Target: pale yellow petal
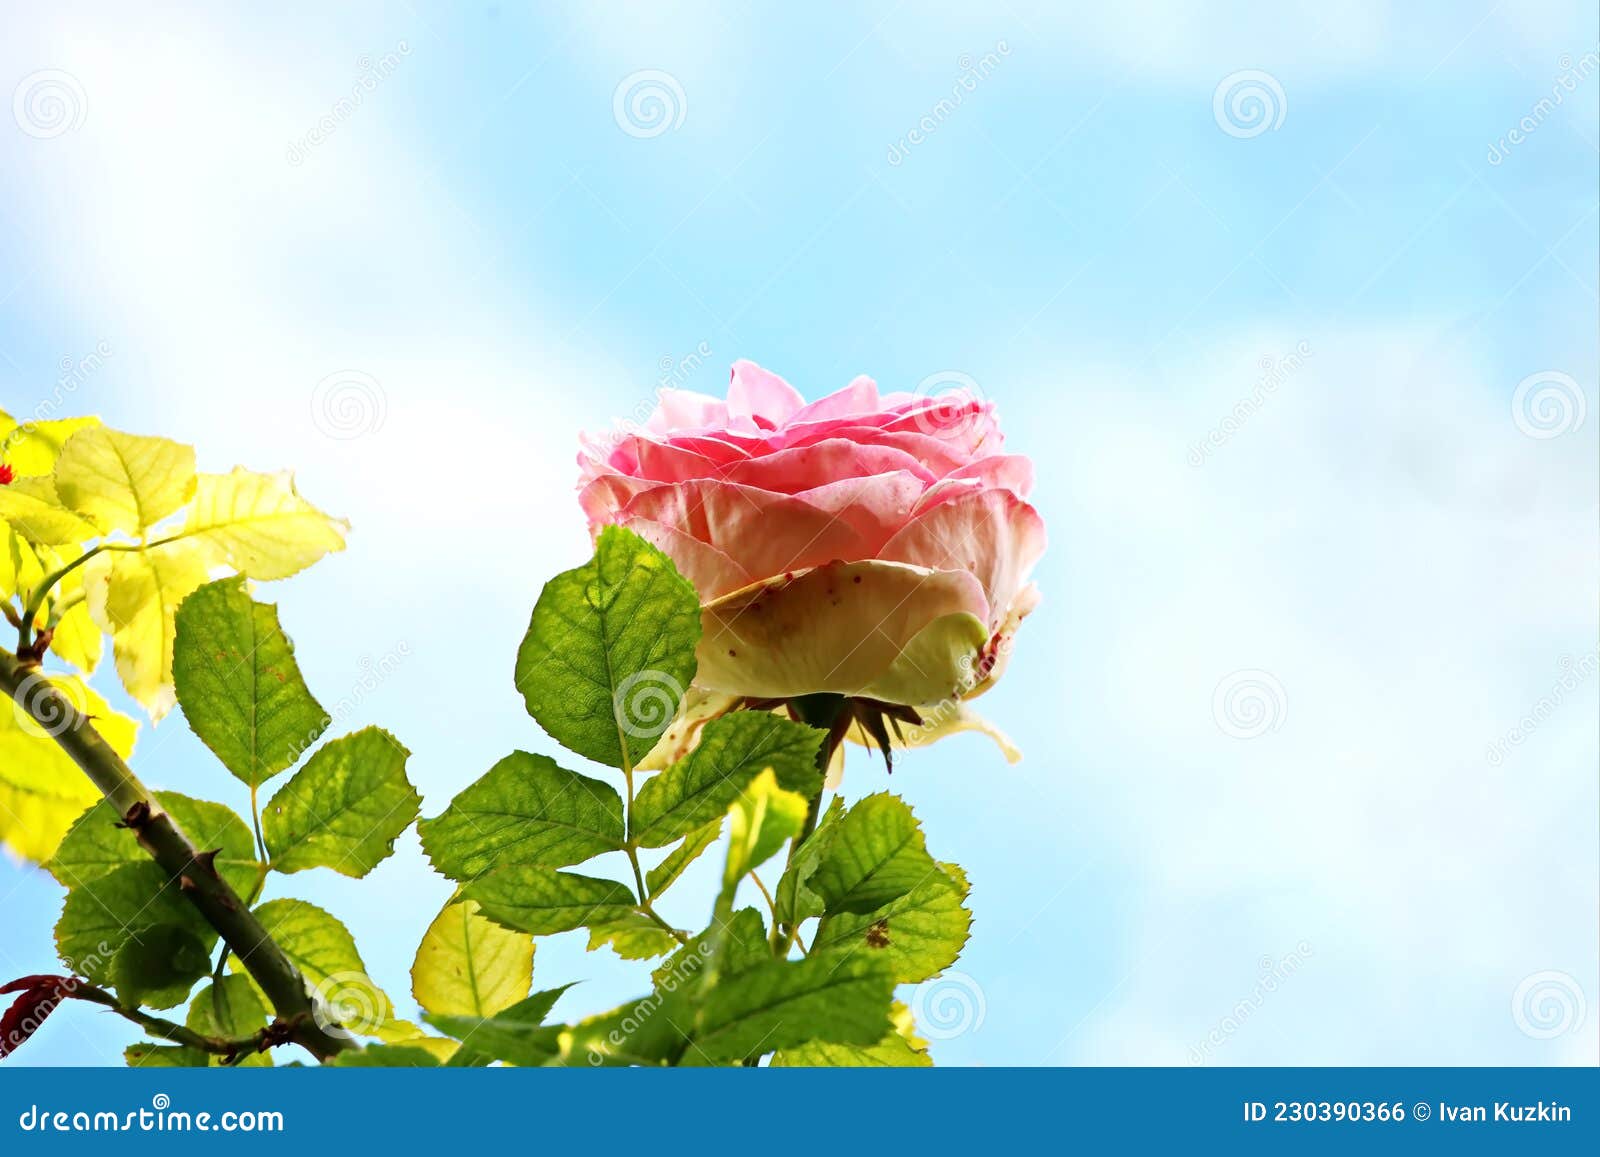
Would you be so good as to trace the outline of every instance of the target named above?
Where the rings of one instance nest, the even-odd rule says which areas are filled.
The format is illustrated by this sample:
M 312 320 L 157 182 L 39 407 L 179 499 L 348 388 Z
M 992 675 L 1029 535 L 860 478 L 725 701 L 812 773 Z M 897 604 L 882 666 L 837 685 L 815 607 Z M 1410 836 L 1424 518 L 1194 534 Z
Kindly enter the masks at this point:
M 917 708 L 923 722 L 919 725 L 900 724 L 898 733 L 892 725 L 888 729 L 892 746 L 896 748 L 917 748 L 927 746 L 948 736 L 969 731 L 980 733 L 993 741 L 1010 765 L 1020 762 L 1022 753 L 1007 735 L 959 700 L 949 700 L 939 703 Z M 853 723 L 846 736 L 852 743 L 875 749 L 877 745 L 858 723 Z
M 738 696 L 708 691 L 693 685 L 683 697 L 676 717 L 651 750 L 637 765 L 637 770 L 648 771 L 663 770 L 691 751 L 697 744 L 704 726 L 714 719 L 734 709 L 741 700 Z
M 748 587 L 704 606 L 696 683 L 709 690 L 761 698 L 784 698 L 821 691 L 866 696 L 902 703 L 935 702 L 951 694 L 964 667 L 973 663 L 987 640 L 987 605 L 977 580 L 965 572 L 933 571 L 898 563 L 870 562 L 836 563 Z

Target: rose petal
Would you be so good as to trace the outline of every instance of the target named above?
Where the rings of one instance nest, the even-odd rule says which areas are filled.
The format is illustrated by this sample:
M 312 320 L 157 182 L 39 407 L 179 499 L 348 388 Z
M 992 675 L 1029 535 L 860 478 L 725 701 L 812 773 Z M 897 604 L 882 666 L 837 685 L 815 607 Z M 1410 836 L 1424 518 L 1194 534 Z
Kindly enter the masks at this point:
M 852 380 L 847 386 L 815 402 L 808 404 L 792 415 L 787 424 L 791 427 L 811 422 L 843 418 L 853 415 L 871 414 L 879 411 L 879 400 L 875 381 L 869 377 L 861 375 Z
M 934 702 L 951 695 L 987 640 L 988 608 L 977 581 L 960 571 L 939 572 L 881 562 L 834 562 L 788 579 L 767 580 L 704 606 L 697 683 L 710 690 L 762 698 L 781 698 L 817 692 L 832 692 L 910 704 Z
M 880 427 L 886 433 L 915 432 L 955 447 L 968 458 L 981 453 L 992 455 L 1002 452 L 1003 440 L 993 404 L 956 395 L 936 395 L 921 399 L 892 416 Z
M 919 513 L 878 552 L 878 558 L 939 570 L 960 568 L 977 576 L 996 615 L 1008 609 L 1046 546 L 1043 521 L 1033 507 L 1006 489 L 964 493 Z
M 935 477 L 942 477 L 968 464 L 971 458 L 958 447 L 921 433 L 904 431 L 885 431 L 866 426 L 843 426 L 832 423 L 818 423 L 809 431 L 785 441 L 785 448 L 795 448 L 834 438 L 843 439 L 866 445 L 890 447 L 904 452 L 916 460 Z
M 635 520 L 646 520 L 667 526 L 719 551 L 738 566 L 752 581 L 810 568 L 835 559 L 867 557 L 866 545 L 850 522 L 793 497 L 720 481 L 697 480 L 638 493 L 623 509 L 619 518 L 628 526 Z M 727 593 L 731 588 L 706 589 L 696 584 L 704 601 Z
M 668 445 L 696 453 L 722 467 L 749 457 L 752 451 L 722 436 L 700 435 L 679 435 L 666 439 Z
M 940 487 L 945 483 L 976 482 L 984 489 L 1006 489 L 1025 499 L 1033 488 L 1034 470 L 1030 459 L 1021 455 L 991 455 L 972 462 L 953 471 L 940 480 Z M 924 507 L 935 504 L 937 486 L 930 490 L 923 503 Z
M 579 494 L 579 503 L 587 518 L 592 533 L 617 519 L 620 512 L 634 496 L 658 484 L 613 473 L 600 476 L 583 486 Z
M 728 414 L 734 418 L 745 417 L 768 429 L 782 425 L 805 405 L 804 398 L 783 379 L 749 360 L 742 359 L 735 362 L 731 372 L 727 403 Z
M 849 522 L 865 544 L 871 544 L 870 554 L 875 554 L 890 537 L 906 524 L 924 491 L 925 482 L 918 475 L 905 471 L 896 471 L 862 478 L 845 478 L 797 493 L 795 497 L 819 509 Z
M 715 476 L 724 468 L 710 458 L 670 442 L 659 442 L 646 438 L 632 439 L 637 458 L 637 473 L 640 478 L 656 482 L 678 482 Z
M 729 407 L 723 400 L 699 392 L 667 388 L 658 391 L 658 404 L 646 423 L 646 429 L 657 432 L 692 429 L 704 429 L 723 425 L 729 418 Z
M 863 476 L 901 471 L 911 473 L 930 485 L 936 479 L 915 457 L 903 450 L 890 446 L 858 443 L 843 439 L 829 439 L 817 443 L 778 451 L 731 465 L 721 475 L 725 480 L 778 493 L 793 493 L 817 487 L 819 480 L 859 478 Z
M 1008 665 L 1020 624 L 1038 605 L 1041 600 L 1039 588 L 1030 582 L 1019 591 L 991 638 L 976 671 L 982 676 L 965 695 L 965 699 L 973 699 L 987 692 L 1003 675 Z
M 678 529 L 653 520 L 623 515 L 617 523 L 669 555 L 678 570 L 695 588 L 702 601 L 748 586 L 759 578 L 723 552 Z

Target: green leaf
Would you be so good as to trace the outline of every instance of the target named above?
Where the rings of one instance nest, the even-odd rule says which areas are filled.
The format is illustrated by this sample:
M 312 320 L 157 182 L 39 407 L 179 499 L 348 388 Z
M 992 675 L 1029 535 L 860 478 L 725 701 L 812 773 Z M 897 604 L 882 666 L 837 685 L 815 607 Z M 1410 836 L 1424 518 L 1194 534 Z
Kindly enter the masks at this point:
M 824 902 L 809 886 L 809 881 L 829 848 L 838 821 L 844 810 L 843 801 L 836 795 L 830 802 L 811 836 L 802 844 L 776 886 L 774 902 L 777 922 L 791 927 L 810 917 L 822 915 Z
M 809 799 L 821 786 L 821 774 L 814 765 L 824 733 L 769 712 L 743 711 L 729 714 L 706 724 L 699 744 L 689 754 L 644 784 L 636 798 L 633 816 L 634 834 L 643 847 L 662 847 L 725 813 L 752 779 L 770 767 L 775 773 L 779 786 Z
M 274 870 L 288 873 L 325 865 L 347 876 L 362 877 L 393 852 L 394 841 L 417 816 L 422 800 L 404 774 L 409 751 L 387 731 L 370 727 L 325 744 L 273 797 L 263 814 L 262 823 Z
M 667 556 L 629 531 L 609 526 L 601 532 L 592 561 L 551 580 L 541 592 L 516 660 L 515 679 L 529 712 L 552 737 L 576 753 L 612 767 L 635 766 L 675 718 L 679 702 L 696 671 L 695 649 L 700 637 L 700 603 L 692 585 L 680 576 Z
M 600 1067 L 635 1066 L 658 1067 L 676 1062 L 689 1043 L 684 1027 L 689 1023 L 690 1013 L 683 994 L 669 995 L 654 992 L 644 998 L 560 1029 L 556 1039 L 557 1053 L 544 1063 L 551 1066 Z
M 132 1007 L 146 1006 L 157 1009 L 173 1008 L 183 1003 L 196 982 L 210 971 L 209 948 L 192 929 L 174 924 L 158 924 L 135 932 L 118 947 L 112 959 L 110 977 L 122 1004 Z
M 204 1051 L 186 1046 L 159 1045 L 141 1042 L 127 1046 L 124 1051 L 125 1064 L 132 1068 L 180 1068 L 208 1066 L 212 1058 Z
M 588 950 L 593 951 L 609 945 L 620 958 L 627 960 L 644 960 L 666 955 L 681 946 L 679 940 L 641 912 L 633 912 L 609 923 L 591 926 Z
M 494 868 L 523 863 L 555 868 L 568 866 L 624 846 L 623 803 L 616 790 L 603 782 L 565 770 L 548 757 L 518 751 L 500 760 L 488 773 L 459 794 L 441 816 L 418 824 L 424 849 L 436 869 L 453 880 L 469 881 Z
M 413 993 L 419 1005 L 428 1012 L 441 1015 L 491 1016 L 527 998 L 533 977 L 534 945 L 529 936 L 508 930 L 483 916 L 474 900 L 448 902 L 424 934 L 411 971 Z
M 353 1032 L 367 1036 L 394 1019 L 393 1008 L 387 996 L 369 977 L 351 934 L 340 921 L 322 909 L 305 901 L 286 898 L 265 902 L 253 911 L 271 938 L 294 963 L 316 995 L 320 1005 L 329 1010 L 340 1023 Z
M 116 985 L 112 961 L 120 946 L 157 925 L 172 925 L 189 930 L 207 950 L 217 937 L 162 868 L 148 861 L 126 864 L 68 892 L 55 932 L 58 951 L 67 968 L 99 985 Z
M 749 783 L 730 808 L 730 838 L 722 885 L 723 901 L 730 901 L 740 881 L 750 872 L 761 865 L 802 830 L 809 804 L 804 797 L 781 789 L 773 772 L 768 768 Z
M 236 777 L 255 787 L 293 764 L 327 727 L 330 717 L 308 691 L 296 663 L 292 644 L 280 628 L 276 606 L 254 602 L 245 591 L 245 579 L 238 576 L 203 585 L 183 600 L 177 611 L 172 667 L 177 696 L 192 729 Z
M 559 988 L 538 992 L 490 1017 L 450 1015 L 426 1013 L 423 1018 L 436 1028 L 462 1042 L 462 1063 L 500 1060 L 514 1065 L 537 1066 L 545 1064 L 559 1054 L 562 1026 L 545 1026 L 544 1021 L 558 999 L 571 984 Z
M 770 1067 L 840 1067 L 859 1068 L 882 1067 L 931 1067 L 933 1063 L 927 1052 L 915 1049 L 900 1033 L 891 1030 L 882 1040 L 872 1045 L 845 1044 L 814 1041 L 780 1051 L 770 1061 Z
M 464 888 L 461 897 L 479 902 L 483 915 L 510 929 L 534 935 L 559 933 L 588 924 L 610 923 L 633 911 L 636 899 L 630 889 L 618 882 L 524 864 L 511 866 L 492 872 Z
M 59 883 L 69 888 L 83 886 L 129 864 L 149 864 L 149 858 L 132 831 L 123 825 L 114 807 L 103 800 L 84 813 L 71 828 L 46 866 Z M 214 863 L 219 873 L 239 895 L 247 895 L 255 884 L 260 870 L 251 833 L 244 820 L 223 805 L 170 792 L 155 792 L 154 798 L 198 849 L 218 851 Z
M 906 894 L 939 869 L 924 846 L 924 837 L 909 807 L 902 800 L 886 792 L 862 798 L 841 817 L 827 850 L 807 886 L 823 899 L 827 913 L 869 913 Z
M 439 1067 L 439 1060 L 430 1052 L 422 1047 L 408 1046 L 370 1045 L 364 1049 L 347 1051 L 337 1055 L 330 1063 L 337 1067 L 366 1068 L 397 1067 Z
M 840 959 L 814 956 L 798 960 L 773 960 L 721 980 L 702 1001 L 693 1038 L 698 1051 L 710 1060 L 733 1060 L 796 1046 L 812 1040 L 869 1045 L 880 1041 L 891 1028 L 889 1017 L 894 985 L 888 973 L 867 958 Z
M 226 1040 L 246 1040 L 268 1024 L 269 1014 L 268 1008 L 250 978 L 240 973 L 223 976 L 200 990 L 191 1001 L 185 1023 L 187 1027 L 205 1036 Z M 239 1060 L 238 1065 L 254 1067 L 271 1067 L 271 1057 L 264 1053 L 254 1053 Z M 212 1065 L 222 1065 L 222 1057 L 212 1057 Z
M 720 834 L 722 820 L 720 816 L 707 824 L 690 832 L 676 848 L 654 868 L 647 873 L 646 880 L 648 898 L 653 901 L 677 880 L 692 862 L 716 841 Z
M 247 976 L 234 974 L 223 976 L 197 993 L 192 1002 L 185 1022 L 187 1027 L 203 1035 L 228 1040 L 245 1039 L 267 1025 L 269 1017 L 268 1008 Z
M 969 888 L 960 867 L 947 863 L 916 886 L 909 894 L 872 913 L 829 915 L 819 925 L 811 949 L 812 955 L 858 955 L 877 959 L 901 983 L 921 983 L 954 963 L 968 939 L 972 916 L 962 905 Z
M 717 973 L 721 976 L 730 976 L 773 959 L 762 917 L 756 908 L 746 907 L 735 912 L 726 920 L 713 923 L 683 946 L 652 972 L 652 981 L 657 990 L 674 992 L 681 987 L 692 987 L 691 982 L 704 973 L 713 956 L 717 956 Z

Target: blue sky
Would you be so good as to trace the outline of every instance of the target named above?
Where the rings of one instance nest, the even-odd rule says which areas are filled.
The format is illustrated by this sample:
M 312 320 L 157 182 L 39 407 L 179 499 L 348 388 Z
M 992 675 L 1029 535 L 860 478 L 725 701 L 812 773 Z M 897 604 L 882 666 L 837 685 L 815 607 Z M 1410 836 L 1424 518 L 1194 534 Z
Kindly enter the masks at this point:
M 70 109 L 65 127 L 18 103 L 0 136 L 0 406 L 27 413 L 58 390 L 63 367 L 105 350 L 64 408 L 196 443 L 204 469 L 295 467 L 304 493 L 355 523 L 348 552 L 262 594 L 279 601 L 314 692 L 406 742 L 428 815 L 515 746 L 554 754 L 513 691 L 510 665 L 539 585 L 586 553 L 572 488 L 575 436 L 647 405 L 664 366 L 691 363 L 680 384 L 717 392 L 734 358 L 755 358 L 815 397 L 864 372 L 893 389 L 959 371 L 999 405 L 1013 448 L 1035 457 L 1052 546 L 1037 576 L 1045 596 L 986 711 L 1027 753 L 1015 770 L 971 735 L 906 759 L 892 781 L 924 818 L 933 850 L 970 870 L 977 923 L 952 996 L 974 1010 L 935 1053 L 955 1064 L 1595 1063 L 1600 1008 L 1596 593 L 1600 28 L 1588 3 L 1051 5 L 1010 0 L 996 5 L 621 6 L 283 5 L 269 13 L 174 7 L 159 19 L 93 3 L 16 7 L 0 47 L 0 89 L 16 93 L 47 69 Z M 284 882 L 353 927 L 373 973 L 405 1009 L 414 945 L 447 893 L 409 837 L 366 882 L 305 873 Z M 0 863 L 1 971 L 48 971 L 59 890 L 42 873 Z M 135 765 L 150 782 L 240 803 L 235 785 L 175 718 L 144 734 Z M 638 972 L 561 939 L 539 948 L 537 984 L 589 977 L 560 1007 L 575 1016 L 634 994 Z M 109 1018 L 72 1008 L 17 1060 L 114 1062 L 129 1034 Z M 329 437 L 317 383 L 355 373 L 382 399 L 382 423 L 358 438 Z M 616 112 L 625 77 L 667 73 L 668 123 Z M 1240 682 L 1267 688 L 1263 734 L 1229 704 Z M 885 787 L 881 765 L 855 762 L 846 794 Z M 1268 106 L 1229 106 L 1225 77 L 1253 86 Z

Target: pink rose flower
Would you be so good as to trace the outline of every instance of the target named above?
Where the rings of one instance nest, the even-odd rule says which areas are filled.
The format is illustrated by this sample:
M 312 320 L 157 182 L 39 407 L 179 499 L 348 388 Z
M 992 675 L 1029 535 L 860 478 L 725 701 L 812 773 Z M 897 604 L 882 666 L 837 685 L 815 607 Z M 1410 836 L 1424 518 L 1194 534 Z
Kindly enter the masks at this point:
M 1028 500 L 1033 470 L 1028 458 L 1006 454 L 993 405 L 969 394 L 880 394 L 871 378 L 859 377 L 837 392 L 809 404 L 787 382 L 747 360 L 733 366 L 727 400 L 667 388 L 643 429 L 583 439 L 580 501 L 592 531 L 617 523 L 665 551 L 700 593 L 704 630 L 695 685 L 706 692 L 768 701 L 825 691 L 915 708 L 958 703 L 983 691 L 998 677 L 1017 626 L 1038 601 L 1028 575 L 1045 548 L 1044 522 Z M 980 725 L 956 706 L 938 732 Z

